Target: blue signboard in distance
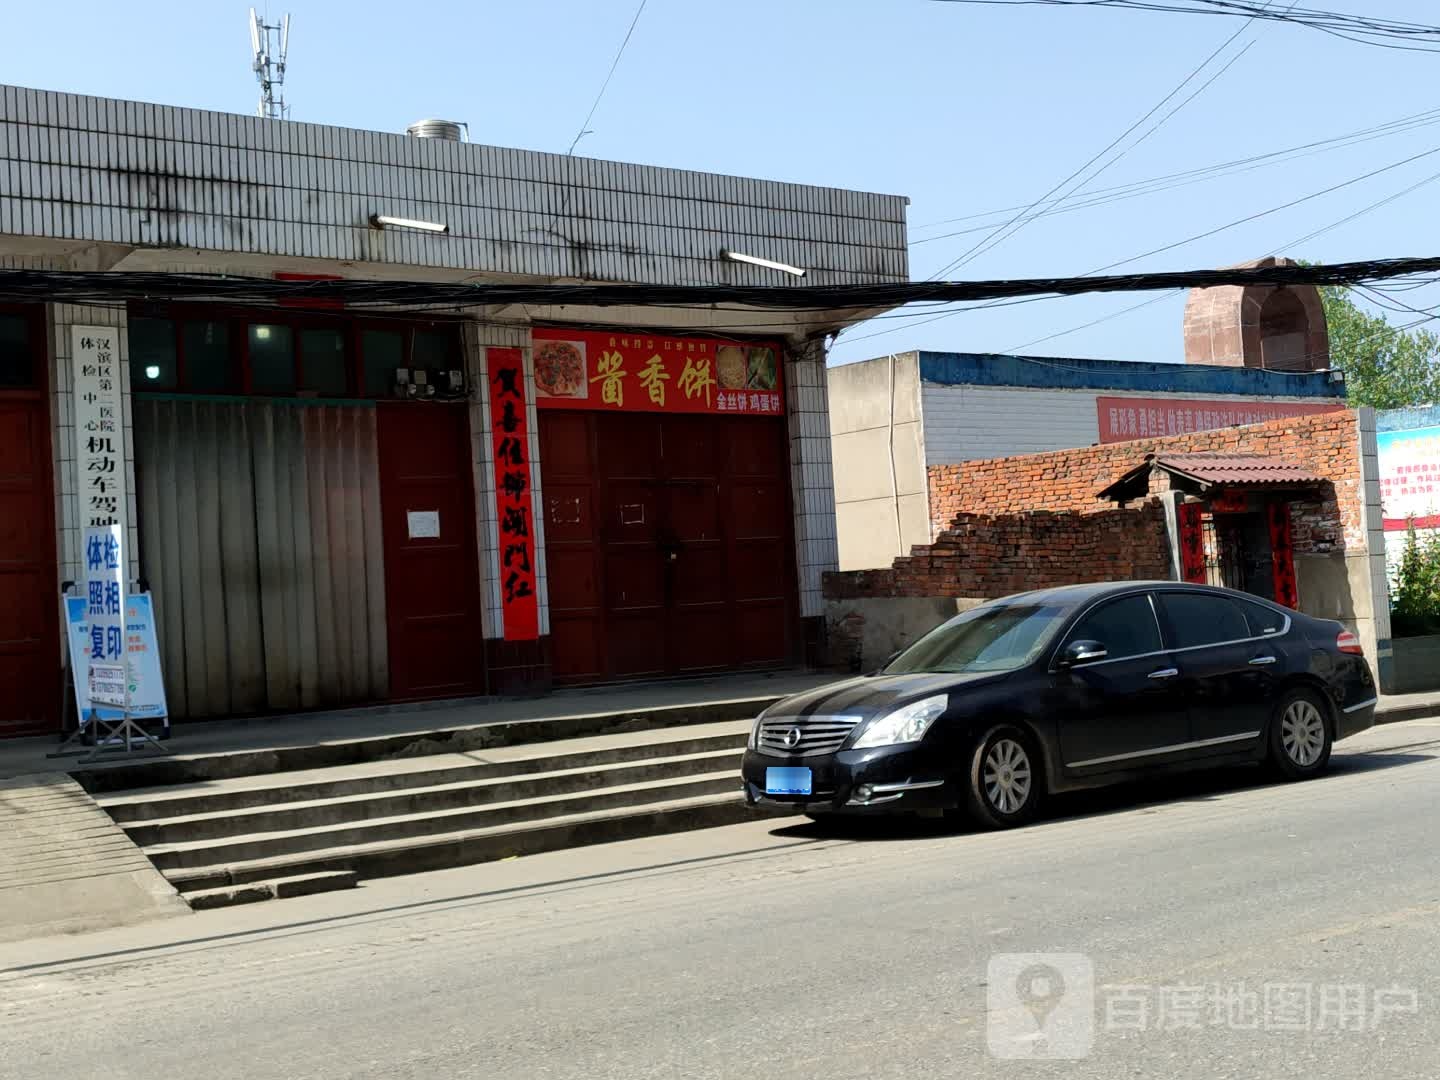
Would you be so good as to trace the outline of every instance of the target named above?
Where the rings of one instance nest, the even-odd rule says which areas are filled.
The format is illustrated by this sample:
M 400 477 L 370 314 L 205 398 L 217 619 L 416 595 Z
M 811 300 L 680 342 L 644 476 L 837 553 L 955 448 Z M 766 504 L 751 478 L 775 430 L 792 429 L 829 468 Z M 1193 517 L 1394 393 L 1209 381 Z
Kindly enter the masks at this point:
M 153 605 L 149 593 L 126 593 L 125 598 L 125 643 L 129 674 L 129 715 L 154 733 L 157 721 L 164 732 L 168 734 L 169 722 L 156 633 Z M 90 707 L 87 676 L 91 635 L 86 621 L 87 597 L 65 597 L 70 662 L 77 712 L 82 727 L 89 721 Z M 121 709 L 98 704 L 97 709 L 102 720 L 113 721 L 121 719 Z

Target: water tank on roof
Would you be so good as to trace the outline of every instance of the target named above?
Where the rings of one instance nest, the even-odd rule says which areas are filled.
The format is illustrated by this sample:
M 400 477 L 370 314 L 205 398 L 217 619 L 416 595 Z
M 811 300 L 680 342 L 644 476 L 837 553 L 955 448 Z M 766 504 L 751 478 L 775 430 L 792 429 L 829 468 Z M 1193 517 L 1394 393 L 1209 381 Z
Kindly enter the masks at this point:
M 406 130 L 408 135 L 418 138 L 434 138 L 452 141 L 461 141 L 463 125 L 459 122 L 437 119 L 423 119 L 408 126 Z

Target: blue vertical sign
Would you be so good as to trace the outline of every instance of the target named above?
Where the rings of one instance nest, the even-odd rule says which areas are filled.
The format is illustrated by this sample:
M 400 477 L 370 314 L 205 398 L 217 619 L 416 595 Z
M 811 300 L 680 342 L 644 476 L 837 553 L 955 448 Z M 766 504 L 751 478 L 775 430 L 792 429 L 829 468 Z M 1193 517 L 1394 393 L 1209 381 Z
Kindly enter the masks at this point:
M 86 528 L 84 535 L 86 622 L 89 634 L 86 653 L 88 664 L 89 700 L 94 705 L 109 705 L 125 709 L 128 704 L 128 667 L 125 643 L 125 617 L 123 531 L 119 524 Z

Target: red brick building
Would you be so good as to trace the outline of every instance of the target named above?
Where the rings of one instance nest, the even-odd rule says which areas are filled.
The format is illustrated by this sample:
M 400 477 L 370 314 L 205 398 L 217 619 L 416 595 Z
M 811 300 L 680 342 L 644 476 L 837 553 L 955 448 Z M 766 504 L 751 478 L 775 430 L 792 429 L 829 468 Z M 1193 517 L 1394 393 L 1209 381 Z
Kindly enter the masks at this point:
M 1346 410 L 1241 427 L 946 466 L 931 476 L 931 519 L 949 522 L 934 543 L 915 547 L 886 570 L 829 573 L 825 585 L 831 629 L 843 658 L 867 663 L 903 645 L 958 606 L 1020 591 L 1084 581 L 1182 578 L 1244 589 L 1350 625 L 1384 671 L 1389 651 L 1389 621 L 1373 410 Z

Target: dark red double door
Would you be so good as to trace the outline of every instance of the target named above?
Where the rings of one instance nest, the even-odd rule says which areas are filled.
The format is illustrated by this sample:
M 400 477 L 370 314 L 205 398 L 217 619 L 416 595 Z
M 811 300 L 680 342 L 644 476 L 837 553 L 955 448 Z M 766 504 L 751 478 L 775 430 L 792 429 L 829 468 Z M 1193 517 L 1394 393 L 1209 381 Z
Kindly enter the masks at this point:
M 456 697 L 479 693 L 484 689 L 485 665 L 481 621 L 469 429 L 465 405 L 385 403 L 378 405 L 379 466 L 384 553 L 391 699 Z
M 61 696 L 59 598 L 55 556 L 54 491 L 52 484 L 50 424 L 43 325 L 34 311 L 0 311 L 0 702 L 0 737 L 49 733 L 58 729 Z
M 780 665 L 791 657 L 794 595 L 784 423 L 778 419 L 546 411 L 541 414 L 540 433 L 553 674 L 558 683 L 579 683 Z

